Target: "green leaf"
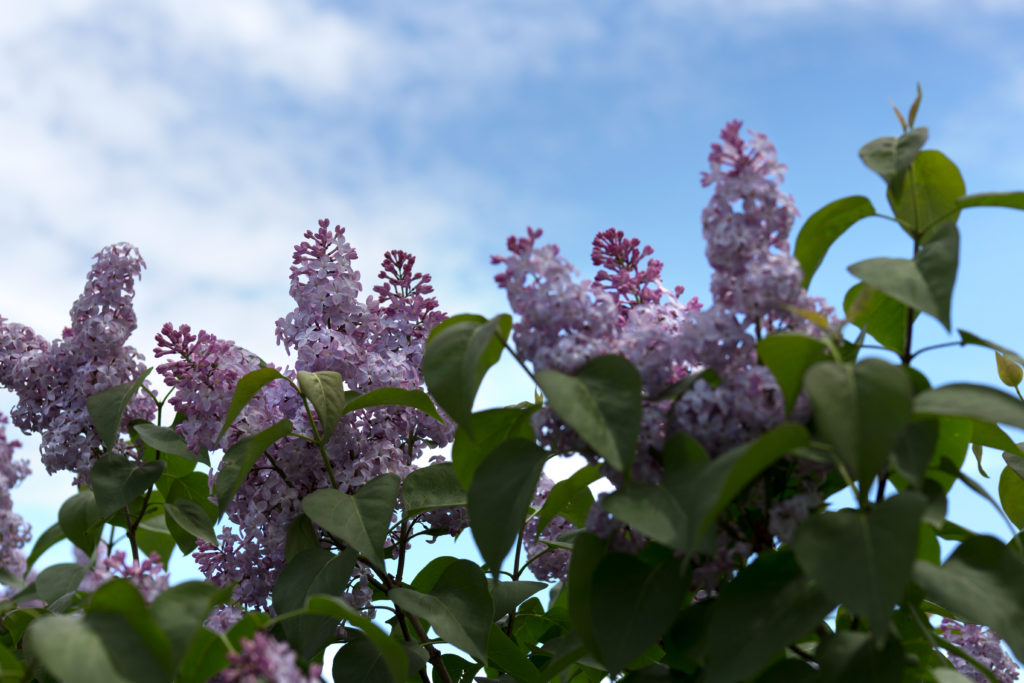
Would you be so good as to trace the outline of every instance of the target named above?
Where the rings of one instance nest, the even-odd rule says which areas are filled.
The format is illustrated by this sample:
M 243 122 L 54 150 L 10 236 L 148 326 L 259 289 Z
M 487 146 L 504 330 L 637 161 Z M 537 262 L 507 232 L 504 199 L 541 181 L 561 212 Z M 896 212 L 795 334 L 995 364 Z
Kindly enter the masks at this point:
M 451 463 L 442 462 L 415 470 L 408 475 L 403 482 L 401 494 L 406 515 L 410 517 L 421 512 L 438 508 L 463 506 L 467 504 L 467 493 L 459 482 Z
M 798 527 L 793 544 L 797 559 L 806 574 L 820 586 L 827 597 L 835 602 L 844 604 L 855 613 L 867 618 L 872 629 L 880 640 L 886 638 L 892 606 L 902 598 L 916 555 L 919 523 L 927 502 L 926 498 L 918 492 L 906 491 L 866 510 L 844 510 L 812 516 Z
M 275 369 L 270 367 L 264 367 L 248 373 L 239 380 L 234 392 L 225 418 L 225 422 L 215 441 L 219 443 L 230 426 L 248 403 L 267 383 L 279 379 L 288 379 Z
M 905 680 L 903 675 L 904 663 L 904 655 L 902 645 L 898 638 L 889 638 L 880 650 L 877 639 L 873 641 L 868 633 L 848 630 L 843 630 L 824 642 L 820 648 L 821 680 L 838 683 L 861 683 L 868 680 L 874 683 L 901 683 Z
M 359 396 L 351 400 L 345 407 L 344 414 L 360 409 L 379 406 L 405 406 L 414 408 L 435 419 L 439 422 L 444 423 L 433 402 L 427 394 L 419 390 L 412 390 L 395 387 L 384 387 Z
M 35 581 L 36 593 L 43 601 L 49 604 L 54 602 L 68 594 L 76 591 L 87 573 L 87 567 L 74 563 L 63 563 L 49 566 L 39 574 Z
M 511 613 L 524 601 L 531 596 L 547 587 L 546 583 L 535 581 L 503 581 L 503 582 L 490 582 L 490 589 L 494 605 L 494 613 L 496 617 Z
M 875 209 L 869 200 L 862 196 L 850 196 L 833 202 L 820 209 L 810 216 L 801 229 L 794 250 L 794 255 L 800 263 L 803 273 L 803 287 L 806 289 L 829 248 L 846 230 L 861 219 L 875 214 Z
M 956 203 L 960 208 L 964 208 L 980 206 L 1014 208 L 1024 210 L 1024 192 L 1005 192 L 1003 193 L 980 193 L 962 196 L 957 199 Z
M 542 677 L 540 672 L 534 664 L 522 653 L 517 645 L 495 624 L 491 624 L 491 628 L 487 652 L 491 665 L 498 668 L 514 678 L 515 682 L 521 681 L 525 683 L 544 683 L 550 679 Z
M 457 428 L 452 448 L 452 460 L 455 473 L 464 489 L 468 490 L 475 472 L 477 468 L 487 455 L 505 441 L 514 438 L 532 440 L 534 436 L 530 419 L 537 407 L 534 403 L 524 407 L 499 408 L 472 414 L 469 423 Z
M 591 587 L 593 635 L 597 645 L 597 656 L 610 672 L 621 671 L 660 637 L 670 626 L 688 590 L 688 584 L 682 580 L 680 563 L 673 558 L 652 568 L 631 554 L 613 553 L 602 558 L 595 567 Z
M 805 380 L 805 388 L 810 398 L 818 431 L 833 447 L 850 474 L 865 486 L 885 467 L 890 454 L 911 418 L 911 384 L 907 375 L 901 368 L 877 359 L 868 359 L 854 366 L 836 363 L 819 363 L 809 368 Z
M 756 477 L 782 456 L 808 443 L 809 438 L 806 428 L 796 423 L 784 423 L 763 434 L 754 441 L 737 447 L 715 458 L 695 476 L 677 498 L 685 506 L 690 522 L 690 544 L 696 542 L 713 523 L 734 498 Z
M 939 151 L 927 150 L 918 154 L 911 166 L 910 172 L 899 186 L 890 185 L 887 195 L 895 216 L 910 234 L 916 236 L 925 236 L 940 225 L 955 224 L 960 211 L 957 200 L 965 191 L 963 179 L 955 164 Z
M 41 664 L 56 678 L 67 683 L 130 683 L 129 679 L 122 677 L 115 668 L 99 635 L 86 625 L 81 615 L 58 615 L 35 619 L 26 632 L 27 646 Z
M 609 495 L 602 500 L 601 506 L 618 519 L 659 543 L 678 550 L 685 550 L 689 548 L 689 519 L 682 505 L 665 487 L 643 484 L 635 484 L 626 489 L 621 489 Z
M 922 146 L 927 141 L 928 133 L 927 128 L 921 127 L 909 130 L 898 138 L 890 137 L 883 137 L 872 141 L 863 146 L 859 152 L 859 156 L 868 167 L 877 173 L 889 184 L 899 181 L 910 167 Z
M 404 649 L 397 641 L 387 635 L 369 619 L 353 608 L 341 598 L 333 596 L 314 595 L 307 602 L 307 609 L 312 614 L 319 614 L 333 618 L 335 622 L 346 620 L 354 627 L 359 629 L 377 648 L 382 655 L 394 681 L 400 683 L 405 680 L 408 667 L 408 658 Z M 347 679 L 335 678 L 339 681 Z
M 375 644 L 359 631 L 354 631 L 350 638 L 335 655 L 332 666 L 333 679 L 337 681 L 358 681 L 366 683 L 402 683 L 405 677 L 397 679 L 392 675 L 388 660 Z
M 183 437 L 171 428 L 158 426 L 147 422 L 142 422 L 131 426 L 144 443 L 159 452 L 172 454 L 192 461 L 210 465 L 208 453 L 196 454 L 189 450 Z
M 569 477 L 553 485 L 538 515 L 537 532 L 542 532 L 555 516 L 561 516 L 579 528 L 583 528 L 590 506 L 593 502 L 593 496 L 590 492 L 588 485 L 601 477 L 599 467 L 595 465 L 589 465 L 582 468 Z
M 306 496 L 302 502 L 302 510 L 312 521 L 350 546 L 367 558 L 374 566 L 383 571 L 385 567 L 382 551 L 387 531 L 394 509 L 400 481 L 396 475 L 389 473 L 376 477 L 358 490 L 354 496 L 332 489 L 321 489 Z
M 851 265 L 848 270 L 864 282 L 909 307 L 931 315 L 941 322 L 946 329 L 950 330 L 950 300 L 955 279 L 959 252 L 959 237 L 955 224 L 947 223 L 934 229 L 928 242 L 923 245 L 914 259 L 876 258 L 863 261 Z
M 844 307 L 848 320 L 870 334 L 882 345 L 901 354 L 905 351 L 909 308 L 880 291 L 863 283 L 859 283 L 850 289 L 844 300 Z M 916 320 L 918 312 L 914 311 L 912 317 Z
M 967 417 L 984 422 L 1006 424 L 1024 429 L 1024 404 L 1009 395 L 991 387 L 968 384 L 953 384 L 922 392 L 913 398 L 914 415 L 940 415 L 956 417 Z
M 186 652 L 180 664 L 177 683 L 206 683 L 229 665 L 226 657 L 227 647 L 218 635 L 201 628 L 197 633 L 195 638 Z
M 477 565 L 467 560 L 460 559 L 450 564 L 440 576 L 428 595 L 410 589 L 396 588 L 389 591 L 388 596 L 401 608 L 429 622 L 441 638 L 469 654 L 480 662 L 486 662 L 488 638 L 493 617 L 493 605 L 484 574 Z
M 489 320 L 473 315 L 462 315 L 449 318 L 433 329 L 427 343 L 422 362 L 422 372 L 430 392 L 444 409 L 461 426 L 471 429 L 468 424 L 474 401 L 481 382 L 488 369 L 498 361 L 511 328 L 511 317 L 505 313 Z
M 59 522 L 51 526 L 42 533 L 37 539 L 30 554 L 28 556 L 26 562 L 26 568 L 31 569 L 35 562 L 47 550 L 58 542 L 66 538 L 65 534 Z
M 285 554 L 285 560 L 288 564 L 300 553 L 306 550 L 321 548 L 320 538 L 308 516 L 300 513 L 291 523 L 286 537 Z
M 322 437 L 325 443 L 332 435 L 341 417 L 346 411 L 346 394 L 342 377 L 338 372 L 327 370 L 317 372 L 297 371 L 297 380 L 301 393 L 313 404 L 320 422 Z
M 147 367 L 134 381 L 109 388 L 96 394 L 89 396 L 86 400 L 86 408 L 101 439 L 108 448 L 113 448 L 117 442 L 125 409 L 132 398 L 137 392 L 152 369 Z
M 148 517 L 142 521 L 137 530 L 137 540 L 140 550 L 147 554 L 155 552 L 159 555 L 163 564 L 167 566 L 171 554 L 176 546 L 176 541 L 170 533 L 166 523 L 165 514 L 156 514 Z
M 520 530 L 529 505 L 535 494 L 537 482 L 548 454 L 533 442 L 522 439 L 512 439 L 505 442 L 488 455 L 478 468 L 469 487 L 467 507 L 474 539 L 488 567 L 497 575 Z
M 995 343 L 977 336 L 972 333 L 962 329 L 957 330 L 961 336 L 961 345 L 975 345 L 985 347 L 995 351 L 1014 363 L 1024 365 L 1024 358 L 1015 352 L 1007 348 Z
M 96 502 L 94 493 L 90 490 L 84 490 L 67 499 L 62 505 L 58 513 L 58 521 L 66 537 L 75 545 L 84 551 L 87 555 L 91 555 L 100 538 L 104 522 L 104 517 L 100 512 Z
M 218 514 L 222 515 L 259 457 L 276 441 L 292 433 L 292 423 L 288 420 L 281 420 L 263 431 L 243 438 L 233 445 L 225 454 L 215 481 L 214 488 L 218 504 Z M 236 389 L 236 398 L 240 390 Z
M 1005 467 L 1001 474 L 998 487 L 1000 502 L 1006 514 L 1018 528 L 1024 528 L 1024 480 L 1010 467 Z
M 801 389 L 805 372 L 812 364 L 827 359 L 827 346 L 818 338 L 796 333 L 778 333 L 764 338 L 757 345 L 758 355 L 762 363 L 773 372 L 785 397 L 787 414 L 791 411 Z
M 708 644 L 709 665 L 707 679 L 711 683 L 745 680 L 760 670 L 788 645 L 799 640 L 814 629 L 835 605 L 800 569 L 790 550 L 760 554 L 757 560 L 724 586 L 717 600 L 713 602 Z
M 641 417 L 642 381 L 635 367 L 622 357 L 607 355 L 592 359 L 571 376 L 555 370 L 541 370 L 536 375 L 537 382 L 557 415 L 615 469 L 628 474 L 630 466 L 635 455 Z
M 183 529 L 191 535 L 192 540 L 200 538 L 214 545 L 219 545 L 212 521 L 205 510 L 197 503 L 190 499 L 182 497 L 172 502 L 165 503 L 165 514 Z
M 208 616 L 213 606 L 230 597 L 230 587 L 219 589 L 203 581 L 189 581 L 172 586 L 161 592 L 155 599 L 150 609 L 153 618 L 167 638 L 171 649 L 172 661 L 176 663 L 181 662 L 190 645 L 202 629 L 202 625 Z
M 1018 659 L 1024 654 L 1024 631 L 1019 627 L 1024 621 L 1024 563 L 996 538 L 981 535 L 968 537 L 957 549 L 941 568 L 919 560 L 914 565 L 914 580 L 926 591 L 928 598 L 954 613 L 963 620 L 986 625 L 1005 639 Z
M 338 555 L 322 548 L 314 548 L 300 553 L 283 568 L 274 585 L 272 598 L 275 613 L 282 614 L 301 609 L 312 595 L 322 594 L 340 597 L 345 591 L 356 561 L 356 552 L 350 548 Z M 302 658 L 308 659 L 313 657 L 334 638 L 338 623 L 335 618 L 318 615 L 304 615 L 285 620 L 281 625 L 286 637 Z
M 596 652 L 598 648 L 594 633 L 594 612 L 591 599 L 593 592 L 593 577 L 598 564 L 608 553 L 608 543 L 587 531 L 576 537 L 570 562 L 568 577 L 568 612 L 573 628 L 579 635 L 582 642 L 592 652 Z
M 130 462 L 121 453 L 111 452 L 95 461 L 91 470 L 90 477 L 100 515 L 105 517 L 126 506 L 149 489 L 160 477 L 166 466 L 165 462 L 157 461 L 134 464 Z
M 100 586 L 92 597 L 85 619 L 87 625 L 100 636 L 115 666 L 121 674 L 132 680 L 145 681 L 171 681 L 173 677 L 173 667 L 171 646 L 167 637 L 152 618 L 140 593 L 128 579 L 115 579 Z

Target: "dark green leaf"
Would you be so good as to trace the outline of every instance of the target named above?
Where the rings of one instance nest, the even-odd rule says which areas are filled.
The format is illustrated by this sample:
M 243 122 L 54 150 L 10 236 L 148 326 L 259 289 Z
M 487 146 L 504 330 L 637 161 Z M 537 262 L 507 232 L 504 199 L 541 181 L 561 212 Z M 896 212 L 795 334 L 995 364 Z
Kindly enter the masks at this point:
M 94 493 L 90 490 L 84 490 L 76 494 L 64 502 L 58 513 L 58 521 L 66 537 L 89 556 L 98 543 L 103 527 L 104 517 L 100 512 L 96 502 Z
M 957 417 L 967 417 L 984 422 L 1002 423 L 1024 429 L 1024 404 L 1011 396 L 991 387 L 967 384 L 952 384 L 919 393 L 913 400 L 914 415 L 941 415 Z
M 1006 358 L 1018 364 L 1024 364 L 1024 358 L 1015 352 L 1000 345 L 977 336 L 965 330 L 959 329 L 958 331 L 961 336 L 961 345 L 975 345 L 985 347 L 993 350 L 1001 354 Z
M 613 553 L 602 558 L 595 567 L 591 585 L 591 616 L 598 657 L 610 672 L 621 671 L 658 639 L 671 624 L 689 588 L 682 580 L 679 562 L 672 559 L 652 568 L 631 554 Z
M 541 676 L 540 672 L 534 664 L 522 653 L 517 645 L 495 624 L 491 624 L 491 629 L 487 652 L 491 665 L 496 667 L 513 677 L 515 681 L 527 683 L 544 683 L 550 679 Z
M 577 505 L 578 501 L 593 503 L 593 497 L 588 488 L 589 484 L 600 478 L 599 466 L 590 465 L 582 468 L 569 477 L 556 483 L 551 489 L 538 515 L 537 532 L 543 531 L 555 516 L 561 516 L 579 528 L 583 528 L 590 505 Z
M 593 625 L 595 617 L 592 609 L 593 579 L 595 571 L 599 563 L 608 554 L 608 546 L 607 542 L 590 533 L 585 532 L 576 538 L 571 558 L 568 579 L 568 601 L 569 615 L 572 625 L 583 643 L 593 652 L 597 651 Z
M 457 560 L 450 564 L 440 576 L 428 595 L 410 589 L 396 588 L 389 591 L 389 597 L 401 608 L 428 621 L 441 638 L 466 652 L 482 663 L 487 661 L 487 646 L 493 614 L 493 604 L 484 575 L 478 566 L 467 560 Z
M 259 457 L 275 442 L 293 432 L 290 420 L 281 420 L 263 431 L 246 437 L 240 440 L 227 450 L 222 461 L 221 468 L 216 478 L 214 487 L 218 505 L 218 514 L 222 515 Z M 236 397 L 240 394 L 236 388 Z
M 535 494 L 537 482 L 548 454 L 531 440 L 512 439 L 505 442 L 488 455 L 478 468 L 469 487 L 467 507 L 474 539 L 489 568 L 496 574 L 520 531 L 528 508 Z
M 877 359 L 868 359 L 854 366 L 836 363 L 820 363 L 811 367 L 806 374 L 805 387 L 813 407 L 815 425 L 823 437 L 831 444 L 851 475 L 865 486 L 885 467 L 891 450 L 895 446 L 911 417 L 911 385 L 907 375 L 901 368 Z
M 827 358 L 827 346 L 818 338 L 796 333 L 780 333 L 765 337 L 757 345 L 759 360 L 773 372 L 785 397 L 787 414 L 791 410 L 800 392 L 806 370 L 813 364 Z
M 626 524 L 661 544 L 679 550 L 689 549 L 689 519 L 680 502 L 664 487 L 644 484 L 635 484 L 626 489 L 620 489 L 603 499 L 601 505 L 604 509 Z
M 286 563 L 290 563 L 298 554 L 304 551 L 321 547 L 320 538 L 308 516 L 300 513 L 291 523 L 286 537 L 285 558 Z
M 410 516 L 429 510 L 438 508 L 463 506 L 467 504 L 467 493 L 458 480 L 451 463 L 439 463 L 415 470 L 406 477 L 402 485 L 402 498 L 406 515 Z
M 205 510 L 197 503 L 187 498 L 182 497 L 172 502 L 165 503 L 165 514 L 172 519 L 183 529 L 191 535 L 193 539 L 200 538 L 216 546 L 218 543 L 212 521 Z
M 88 571 L 86 567 L 75 563 L 63 563 L 50 566 L 40 572 L 35 582 L 36 592 L 40 599 L 47 603 L 52 603 L 64 596 L 77 590 Z
M 108 448 L 113 448 L 117 442 L 125 409 L 132 398 L 137 392 L 152 369 L 147 367 L 134 381 L 109 388 L 86 398 L 86 407 L 96 429 L 97 433 Z
M 358 490 L 354 496 L 334 489 L 321 489 L 306 496 L 302 502 L 303 511 L 312 521 L 350 546 L 363 555 L 380 570 L 384 570 L 383 546 L 395 504 L 400 481 L 396 475 L 388 473 L 373 479 Z
M 427 394 L 419 390 L 411 390 L 394 387 L 385 387 L 367 393 L 352 399 L 345 407 L 344 414 L 360 409 L 379 406 L 405 406 L 414 408 L 440 422 L 444 423 L 433 402 Z
M 862 196 L 850 196 L 830 203 L 810 216 L 801 229 L 794 250 L 794 255 L 800 263 L 804 276 L 802 286 L 806 289 L 829 248 L 846 230 L 861 219 L 875 214 L 875 209 L 869 200 Z
M 962 196 L 957 199 L 957 205 L 962 208 L 981 206 L 1014 208 L 1015 209 L 1024 209 L 1024 192 L 1005 192 L 1003 193 L 980 193 Z
M 225 419 L 225 423 L 215 441 L 219 443 L 230 426 L 248 403 L 267 383 L 279 379 L 287 379 L 276 369 L 269 367 L 264 367 L 248 373 L 241 378 L 235 388 Z
M 532 440 L 534 435 L 530 419 L 537 408 L 534 404 L 524 407 L 499 408 L 472 414 L 469 424 L 458 426 L 452 448 L 452 460 L 455 473 L 464 489 L 468 490 L 474 474 L 477 468 L 487 455 L 505 441 L 512 438 Z
M 171 681 L 173 672 L 172 649 L 166 634 L 162 632 L 150 614 L 142 595 L 128 579 L 115 579 L 100 586 L 92 597 L 85 620 L 87 625 L 99 635 L 119 672 L 132 680 L 159 681 Z
M 202 628 L 196 635 L 181 662 L 178 674 L 178 683 L 206 683 L 218 673 L 227 667 L 228 663 L 226 656 L 227 648 L 222 639 L 213 633 Z
M 150 516 L 143 520 L 136 531 L 136 535 L 140 550 L 147 554 L 155 551 L 159 556 L 166 567 L 176 543 L 167 526 L 165 516 L 160 514 Z
M 132 428 L 144 443 L 159 452 L 172 454 L 193 461 L 209 465 L 210 463 L 208 455 L 204 452 L 200 454 L 193 453 L 189 450 L 183 437 L 171 428 L 158 426 L 147 422 L 136 423 Z
M 757 672 L 787 646 L 813 630 L 836 604 L 824 596 L 819 589 L 798 567 L 791 551 L 760 554 L 755 562 L 740 572 L 735 579 L 726 584 L 713 604 L 708 646 L 709 665 L 707 679 L 709 683 L 745 680 Z
M 315 372 L 297 371 L 297 382 L 301 392 L 313 404 L 321 427 L 320 432 L 325 442 L 331 437 L 341 417 L 346 412 L 346 394 L 342 377 L 338 372 L 327 370 Z
M 867 618 L 876 635 L 881 639 L 886 638 L 892 606 L 902 598 L 916 555 L 919 523 L 927 502 L 921 493 L 906 491 L 866 510 L 843 510 L 814 516 L 804 521 L 796 532 L 793 544 L 797 559 L 806 574 L 817 583 L 831 600 L 844 604 L 855 613 Z
M 899 683 L 903 682 L 904 656 L 902 646 L 898 639 L 890 638 L 880 650 L 877 641 L 873 641 L 868 633 L 847 630 L 843 630 L 827 640 L 821 647 L 820 657 L 822 673 L 822 680 L 838 683 L 861 683 L 868 681 L 875 683 Z
M 121 453 L 111 452 L 95 461 L 92 467 L 90 477 L 100 515 L 105 517 L 126 506 L 149 489 L 160 477 L 167 465 L 164 461 L 156 461 L 137 464 L 129 462 Z
M 206 582 L 200 581 L 189 581 L 172 586 L 161 592 L 155 599 L 149 610 L 161 630 L 167 637 L 171 650 L 172 661 L 176 663 L 181 661 L 193 640 L 199 633 L 203 623 L 209 615 L 212 607 L 221 600 L 230 599 L 230 589 L 219 589 Z
M 531 596 L 547 587 L 546 583 L 534 581 L 505 581 L 501 582 L 491 582 L 490 589 L 494 605 L 494 615 L 498 617 L 512 612 L 524 601 Z
M 369 619 L 353 608 L 342 598 L 333 596 L 313 595 L 307 602 L 307 609 L 312 614 L 319 614 L 333 618 L 336 623 L 345 619 L 352 626 L 359 629 L 381 652 L 394 681 L 399 682 L 404 681 L 408 667 L 408 658 L 404 649 L 397 641 L 386 634 Z M 346 679 L 335 679 L 340 681 Z
M 593 358 L 572 376 L 553 370 L 541 370 L 535 377 L 554 411 L 569 426 L 599 455 L 617 470 L 628 474 L 636 449 L 641 417 L 642 381 L 635 367 L 621 356 L 608 356 Z
M 844 307 L 848 320 L 870 334 L 882 345 L 901 354 L 905 351 L 908 322 L 908 307 L 873 287 L 860 283 L 851 288 L 844 299 Z M 914 310 L 913 315 L 915 320 L 918 312 Z
M 27 646 L 45 668 L 59 680 L 68 683 L 130 683 L 129 679 L 122 677 L 115 668 L 99 635 L 86 625 L 81 615 L 58 615 L 35 620 L 26 632 Z
M 688 374 L 679 380 L 671 384 L 659 394 L 655 397 L 655 401 L 672 400 L 676 400 L 684 394 L 692 389 L 697 382 L 703 380 L 710 386 L 715 387 L 721 385 L 721 379 L 717 372 L 711 368 L 706 369 Z
M 1024 528 L 1024 481 L 1011 467 L 1005 467 L 1001 474 L 998 487 L 1000 502 L 1005 513 L 1018 528 Z
M 926 127 L 911 129 L 898 138 L 888 137 L 879 138 L 868 143 L 861 148 L 859 155 L 864 163 L 882 177 L 888 185 L 899 181 L 911 165 L 929 135 Z
M 920 152 L 914 160 L 909 173 L 901 184 L 890 186 L 887 195 L 895 216 L 911 235 L 924 236 L 942 224 L 955 224 L 959 213 L 958 199 L 966 190 L 958 168 L 943 153 L 933 150 Z
M 66 538 L 65 533 L 58 522 L 44 531 L 37 539 L 30 554 L 28 556 L 26 562 L 26 568 L 30 569 L 43 553 L 58 542 Z
M 276 580 L 273 591 L 273 605 L 276 612 L 282 614 L 301 609 L 311 596 L 320 594 L 340 597 L 344 593 L 356 561 L 356 552 L 350 548 L 338 556 L 323 548 L 314 548 L 300 553 L 284 567 Z M 307 659 L 313 657 L 332 640 L 337 630 L 338 620 L 330 616 L 314 615 L 303 615 L 283 621 L 282 628 L 286 637 L 302 658 Z
M 387 659 L 374 643 L 361 633 L 355 630 L 350 639 L 335 655 L 332 667 L 333 678 L 337 681 L 358 681 L 368 683 L 402 683 L 404 678 L 397 679 L 392 675 Z
M 503 349 L 503 344 L 511 328 L 511 317 L 504 313 L 488 321 L 479 316 L 463 315 L 450 318 L 434 328 L 427 343 L 422 362 L 422 372 L 430 392 L 445 410 L 460 426 L 471 429 L 468 423 L 478 388 L 488 369 L 497 362 Z

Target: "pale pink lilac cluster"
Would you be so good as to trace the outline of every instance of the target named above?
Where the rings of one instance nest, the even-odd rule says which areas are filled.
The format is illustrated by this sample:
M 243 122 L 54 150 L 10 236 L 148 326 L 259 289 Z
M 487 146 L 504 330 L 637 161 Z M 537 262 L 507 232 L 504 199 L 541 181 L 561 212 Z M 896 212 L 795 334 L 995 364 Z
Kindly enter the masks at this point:
M 295 248 L 290 291 L 297 307 L 277 322 L 277 340 L 297 356 L 295 371 L 336 371 L 343 377 L 347 389 L 363 392 L 384 387 L 419 389 L 424 385 L 419 365 L 428 333 L 443 317 L 431 295 L 430 276 L 413 271 L 415 259 L 403 251 L 386 253 L 380 283 L 366 299 L 360 298 L 360 275 L 351 265 L 357 254 L 344 237 L 344 229 L 324 221 Z M 237 582 L 233 598 L 243 606 L 268 610 L 268 595 L 283 564 L 288 527 L 300 511 L 300 500 L 311 491 L 331 486 L 317 446 L 295 435 L 278 441 L 259 459 L 226 511 L 229 523 L 218 533 L 219 547 L 198 540 L 195 556 L 202 573 L 219 585 Z M 351 492 L 384 472 L 406 476 L 427 447 L 441 447 L 452 439 L 452 427 L 409 407 L 384 407 L 354 411 L 341 418 L 325 448 L 340 490 Z M 163 346 L 180 357 L 173 366 L 178 384 L 188 389 L 181 407 L 187 418 L 177 429 L 191 435 L 216 435 L 238 377 L 258 366 L 258 359 L 235 346 L 202 332 L 196 335 L 181 327 L 173 338 L 165 326 Z M 222 447 L 287 418 L 299 434 L 313 436 L 304 406 L 288 383 L 278 380 L 266 386 L 234 424 Z M 225 357 L 225 363 L 205 364 L 194 362 L 203 342 Z
M 8 440 L 5 427 L 9 419 L 4 415 L 0 415 L 0 568 L 20 577 L 26 572 L 26 558 L 22 549 L 31 538 L 31 527 L 23 518 L 13 510 L 13 502 L 11 498 L 11 490 L 27 477 L 30 472 L 28 460 L 14 458 L 15 450 L 22 445 L 18 440 Z
M 1000 638 L 988 628 L 980 625 L 943 618 L 940 627 L 942 635 L 948 642 L 959 647 L 974 658 L 1002 683 L 1011 683 L 1019 678 L 1019 667 L 1002 647 Z M 958 672 L 973 681 L 984 682 L 989 680 L 984 674 L 962 657 L 949 652 L 949 658 Z
M 286 644 L 258 630 L 251 638 L 242 638 L 240 642 L 241 651 L 228 653 L 228 667 L 217 674 L 211 681 L 215 683 L 312 683 L 321 681 L 321 666 L 315 663 L 310 665 L 308 673 L 303 671 L 298 665 L 296 653 Z
M 538 516 L 533 514 L 525 526 L 523 534 L 524 547 L 531 571 L 539 581 L 550 581 L 566 579 L 572 551 L 561 548 L 553 548 L 543 541 L 555 541 L 564 533 L 577 527 L 560 515 L 556 516 L 542 529 L 538 530 Z M 555 482 L 543 473 L 538 482 L 534 498 L 531 504 L 534 510 L 540 511 L 546 501 Z
M 169 578 L 157 553 L 152 553 L 141 561 L 135 560 L 130 563 L 126 563 L 126 552 L 118 550 L 107 556 L 101 556 L 79 586 L 79 590 L 86 592 L 93 592 L 108 581 L 119 578 L 127 579 L 139 592 L 147 603 L 152 603 L 158 595 L 169 587 Z
M 76 473 L 78 481 L 86 481 L 92 461 L 104 450 L 86 407 L 86 397 L 112 387 L 135 380 L 144 370 L 143 357 L 126 342 L 136 326 L 136 317 L 132 306 L 135 280 L 140 277 L 144 263 L 136 248 L 123 242 L 105 248 L 97 253 L 84 290 L 71 308 L 71 326 L 64 329 L 61 338 L 48 342 L 29 327 L 0 318 L 0 385 L 16 393 L 19 401 L 10 414 L 12 422 L 26 433 L 37 432 L 41 435 L 41 460 L 49 473 L 66 470 Z M 124 424 L 136 419 L 150 419 L 155 413 L 153 402 L 141 393 L 129 403 L 124 416 Z

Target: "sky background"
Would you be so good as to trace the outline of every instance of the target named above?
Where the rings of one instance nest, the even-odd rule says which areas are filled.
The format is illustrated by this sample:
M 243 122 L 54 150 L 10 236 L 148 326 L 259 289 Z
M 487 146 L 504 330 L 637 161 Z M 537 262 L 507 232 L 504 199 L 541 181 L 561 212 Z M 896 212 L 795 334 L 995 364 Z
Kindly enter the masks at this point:
M 863 193 L 885 209 L 883 182 L 861 164 L 856 151 L 872 138 L 900 133 L 890 102 L 906 111 L 919 81 L 925 93 L 918 120 L 932 131 L 927 147 L 944 151 L 961 167 L 969 192 L 1024 189 L 1019 139 L 1024 109 L 1024 3 L 1005 1 L 757 0 L 373 3 L 154 0 L 148 3 L 97 1 L 0 2 L 0 314 L 52 338 L 59 336 L 97 250 L 120 240 L 137 245 L 148 263 L 135 298 L 140 327 L 131 342 L 152 360 L 153 336 L 166 321 L 208 330 L 283 365 L 290 360 L 274 342 L 274 321 L 292 309 L 287 286 L 292 247 L 323 216 L 347 227 L 369 292 L 386 248 L 413 251 L 419 269 L 431 273 L 443 310 L 491 315 L 508 309 L 488 257 L 504 251 L 506 238 L 537 226 L 590 278 L 590 242 L 597 232 L 613 226 L 654 246 L 666 283 L 709 301 L 700 214 L 711 193 L 698 182 L 711 143 L 731 118 L 772 138 L 789 170 L 783 190 L 793 194 L 803 220 L 834 198 Z M 1016 349 L 1024 349 L 1024 299 L 1018 294 L 1024 249 L 1024 213 L 978 208 L 961 216 L 961 267 L 954 298 L 953 324 Z M 869 219 L 838 241 L 810 290 L 837 305 L 854 281 L 844 267 L 865 257 L 910 255 L 910 241 L 888 221 Z M 57 507 L 71 492 L 68 477 L 45 477 L 34 438 L 19 436 L 37 474 L 15 491 L 15 505 L 39 533 L 55 521 Z M 921 356 L 919 365 L 936 385 L 961 380 L 997 383 L 991 352 L 956 348 Z M 483 403 L 497 405 L 532 398 L 532 388 L 510 363 L 486 382 Z M 977 496 L 956 495 L 951 503 L 953 516 L 1004 537 L 1009 532 Z M 923 322 L 914 337 L 921 345 L 948 340 L 938 324 Z M 985 453 L 993 488 L 1002 464 L 998 453 Z M 47 562 L 67 561 L 65 548 L 47 554 Z M 9 409 L 14 397 L 0 391 L 0 409 Z

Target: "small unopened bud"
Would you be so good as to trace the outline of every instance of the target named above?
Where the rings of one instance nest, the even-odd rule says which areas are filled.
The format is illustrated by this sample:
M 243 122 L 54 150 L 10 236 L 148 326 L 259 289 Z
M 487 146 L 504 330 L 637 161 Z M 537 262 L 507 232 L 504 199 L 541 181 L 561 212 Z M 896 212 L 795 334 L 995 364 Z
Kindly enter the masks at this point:
M 1019 385 L 1024 377 L 1024 371 L 1019 364 L 1007 358 L 998 352 L 996 352 L 997 371 L 1002 382 L 1008 386 L 1015 387 Z

